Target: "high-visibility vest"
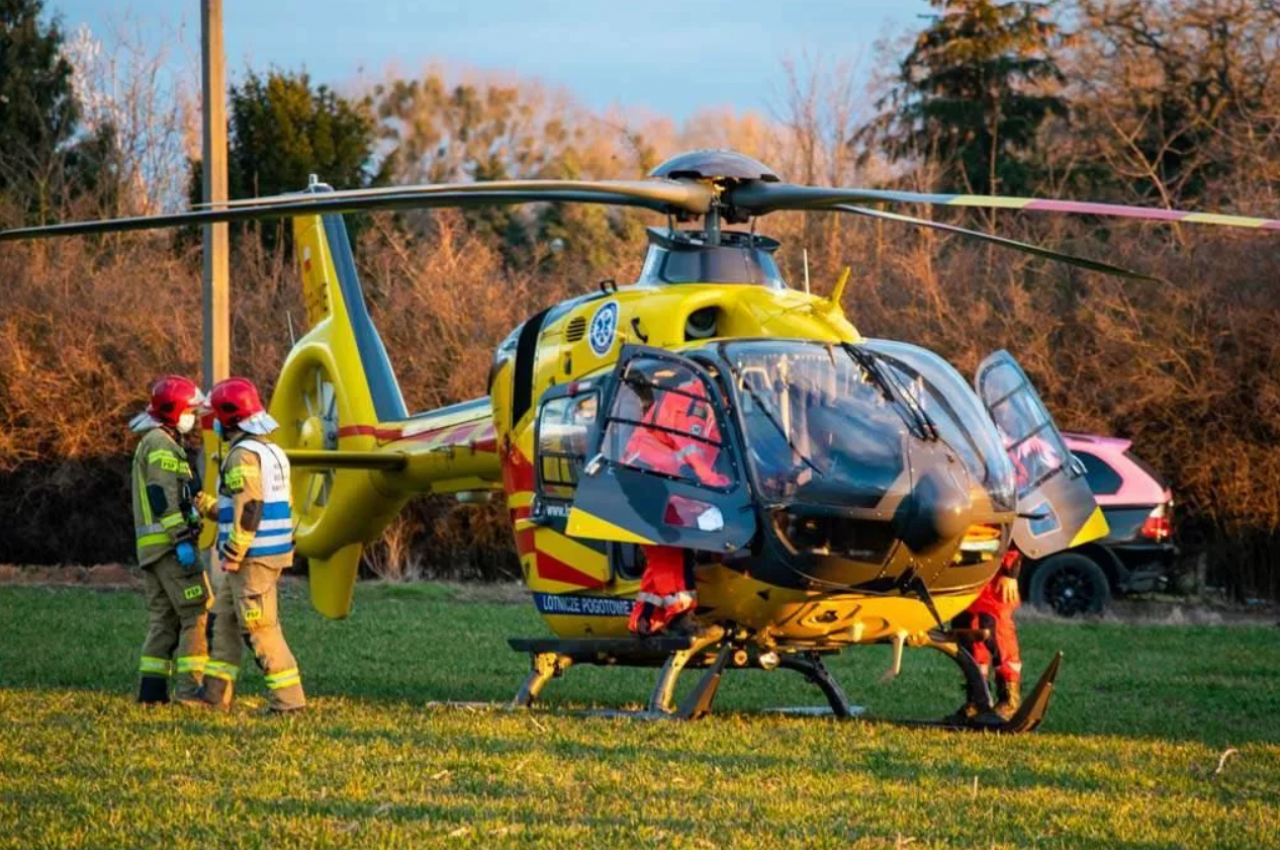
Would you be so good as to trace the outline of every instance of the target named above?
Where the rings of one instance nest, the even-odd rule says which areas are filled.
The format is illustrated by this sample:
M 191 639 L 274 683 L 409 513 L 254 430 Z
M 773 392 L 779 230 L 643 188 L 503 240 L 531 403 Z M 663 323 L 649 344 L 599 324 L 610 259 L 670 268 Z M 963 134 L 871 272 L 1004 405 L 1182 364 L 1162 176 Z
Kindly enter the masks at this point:
M 291 511 L 290 476 L 290 465 L 285 453 L 274 444 L 247 438 L 235 443 L 233 450 L 243 449 L 253 452 L 260 461 L 263 505 L 262 516 L 252 543 L 245 555 L 245 559 L 266 558 L 290 554 L 294 546 L 294 528 Z M 221 478 L 225 473 L 230 457 L 230 452 L 220 471 L 218 506 L 218 533 L 216 546 L 220 549 L 230 536 L 234 525 L 234 498 L 224 493 Z

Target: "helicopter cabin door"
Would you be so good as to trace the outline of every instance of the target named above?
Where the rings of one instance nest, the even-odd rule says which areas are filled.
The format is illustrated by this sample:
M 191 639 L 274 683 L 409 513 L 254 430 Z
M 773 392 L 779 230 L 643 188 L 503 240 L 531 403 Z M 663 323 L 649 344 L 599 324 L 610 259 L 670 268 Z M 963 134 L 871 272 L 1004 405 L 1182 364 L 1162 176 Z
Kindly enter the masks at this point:
M 754 509 L 743 469 L 740 440 L 729 419 L 722 394 L 707 371 L 689 359 L 659 349 L 624 345 L 615 371 L 605 384 L 603 413 L 594 428 L 566 527 L 569 536 L 645 545 L 661 545 L 724 553 L 744 548 L 757 530 Z
M 987 357 L 976 372 L 975 387 L 998 430 L 1015 470 L 1018 517 L 1013 526 L 1013 541 L 1028 558 L 1038 559 L 1105 536 L 1108 526 L 1086 481 L 1083 465 L 1070 454 L 1050 414 L 1022 369 L 1008 352 L 1000 350 Z

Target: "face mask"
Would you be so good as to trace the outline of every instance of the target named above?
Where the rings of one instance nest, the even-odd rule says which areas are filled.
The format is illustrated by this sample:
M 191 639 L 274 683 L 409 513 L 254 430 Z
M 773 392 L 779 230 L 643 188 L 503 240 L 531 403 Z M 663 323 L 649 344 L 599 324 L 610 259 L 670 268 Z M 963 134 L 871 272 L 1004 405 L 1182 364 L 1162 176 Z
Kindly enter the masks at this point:
M 190 412 L 180 415 L 177 425 L 177 429 L 180 433 L 185 434 L 189 433 L 194 428 L 196 421 L 195 413 Z

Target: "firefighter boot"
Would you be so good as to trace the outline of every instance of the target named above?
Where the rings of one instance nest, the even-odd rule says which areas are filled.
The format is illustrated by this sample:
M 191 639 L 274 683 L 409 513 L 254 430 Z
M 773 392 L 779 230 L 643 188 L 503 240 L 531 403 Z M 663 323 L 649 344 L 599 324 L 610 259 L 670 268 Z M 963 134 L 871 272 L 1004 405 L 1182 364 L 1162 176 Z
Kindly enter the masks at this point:
M 140 680 L 137 702 L 145 705 L 166 704 L 170 702 L 168 677 L 149 675 L 141 675 Z
M 987 709 L 982 703 L 986 702 L 986 706 L 990 705 L 985 694 L 974 693 L 967 684 L 960 686 L 965 693 L 966 700 L 964 704 L 951 714 L 944 717 L 942 722 L 947 725 L 956 726 L 967 726 L 974 725 Z
M 212 662 L 206 672 L 203 684 L 198 695 L 198 702 L 193 700 L 192 705 L 201 705 L 229 712 L 234 696 L 234 689 L 235 685 L 234 672 L 225 672 L 217 662 Z
M 1020 681 L 1016 679 L 1005 680 L 997 677 L 997 693 L 998 701 L 992 711 L 1004 721 L 1010 720 L 1017 712 L 1021 704 Z

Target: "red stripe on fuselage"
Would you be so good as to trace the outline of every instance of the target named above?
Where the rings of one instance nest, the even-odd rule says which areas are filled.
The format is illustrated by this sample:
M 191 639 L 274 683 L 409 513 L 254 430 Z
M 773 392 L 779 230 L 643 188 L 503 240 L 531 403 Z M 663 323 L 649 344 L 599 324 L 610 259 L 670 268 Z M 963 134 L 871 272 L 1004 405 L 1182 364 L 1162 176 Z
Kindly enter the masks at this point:
M 542 551 L 537 551 L 537 573 L 543 579 L 560 582 L 585 588 L 596 588 L 603 587 L 605 582 L 600 579 L 585 573 Z
M 491 422 L 482 421 L 462 423 L 424 431 L 405 436 L 403 428 L 382 428 L 370 425 L 351 425 L 339 427 L 338 437 L 372 436 L 380 443 L 408 441 L 417 442 L 428 442 L 443 437 L 441 445 L 468 446 L 479 452 L 497 452 L 496 433 Z

